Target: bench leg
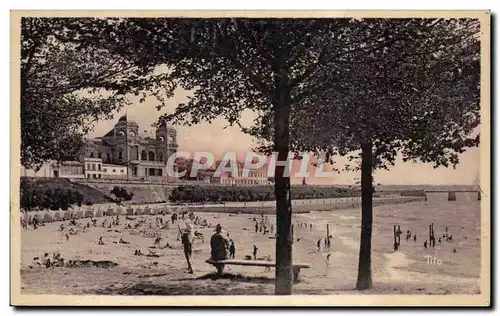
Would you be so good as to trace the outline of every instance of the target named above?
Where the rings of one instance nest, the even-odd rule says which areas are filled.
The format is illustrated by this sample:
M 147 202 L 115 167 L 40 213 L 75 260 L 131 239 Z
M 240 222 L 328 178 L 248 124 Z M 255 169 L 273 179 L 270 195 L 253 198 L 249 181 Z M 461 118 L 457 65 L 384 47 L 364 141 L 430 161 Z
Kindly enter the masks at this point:
M 293 281 L 295 282 L 299 282 L 299 277 L 301 268 L 297 267 L 293 267 Z
M 224 264 L 219 264 L 215 265 L 215 266 L 217 270 L 217 272 L 220 276 L 223 272 L 224 268 Z

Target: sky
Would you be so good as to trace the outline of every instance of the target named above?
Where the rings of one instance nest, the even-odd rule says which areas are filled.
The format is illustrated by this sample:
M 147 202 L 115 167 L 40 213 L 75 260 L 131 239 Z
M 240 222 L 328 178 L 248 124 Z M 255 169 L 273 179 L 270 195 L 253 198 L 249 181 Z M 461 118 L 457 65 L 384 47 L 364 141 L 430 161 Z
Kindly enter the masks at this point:
M 399 158 L 389 171 L 383 170 L 376 171 L 374 175 L 374 181 L 383 185 L 405 185 L 460 184 L 470 185 L 479 179 L 479 170 L 480 152 L 479 148 L 473 148 L 460 155 L 460 162 L 456 169 L 440 167 L 435 170 L 431 164 L 404 162 Z M 228 126 L 228 122 L 221 118 L 210 123 L 201 123 L 190 127 L 176 126 L 177 134 L 178 150 L 191 152 L 193 157 L 195 151 L 205 151 L 213 153 L 216 159 L 221 159 L 226 152 L 236 152 L 239 160 L 243 161 L 245 153 L 252 150 L 256 143 L 252 137 L 241 132 L 239 128 Z M 147 98 L 143 104 L 133 97 L 129 98 L 132 104 L 123 108 L 115 114 L 113 120 L 100 121 L 96 123 L 89 137 L 99 137 L 111 130 L 120 116 L 127 114 L 129 119 L 136 121 L 139 125 L 139 131 L 145 134 L 154 135 L 154 127 L 151 126 L 161 114 L 173 112 L 177 104 L 184 101 L 187 95 L 185 91 L 180 90 L 175 93 L 174 98 L 170 99 L 165 107 L 158 111 L 154 98 Z M 314 177 L 314 166 L 309 166 L 310 177 L 306 178 L 306 182 L 310 184 L 355 184 L 359 177 L 358 172 L 349 172 L 335 173 L 332 177 L 322 178 Z M 250 126 L 253 120 L 252 112 L 246 112 L 242 117 L 241 121 L 243 126 Z M 293 163 L 292 174 L 298 171 L 301 163 L 297 161 Z M 343 166 L 345 162 L 342 157 L 335 157 L 338 166 Z M 300 183 L 302 178 L 292 178 L 292 183 Z

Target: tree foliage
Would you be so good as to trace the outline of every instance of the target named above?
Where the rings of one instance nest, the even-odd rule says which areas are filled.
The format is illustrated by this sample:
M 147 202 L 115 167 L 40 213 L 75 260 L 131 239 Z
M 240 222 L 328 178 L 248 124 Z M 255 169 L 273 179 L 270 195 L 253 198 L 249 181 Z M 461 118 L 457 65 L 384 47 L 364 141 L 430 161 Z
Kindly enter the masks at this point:
M 151 88 L 160 76 L 153 76 L 149 68 L 140 67 L 112 52 L 102 44 L 110 37 L 105 36 L 110 24 L 107 20 L 84 18 L 44 18 L 26 17 L 21 19 L 21 162 L 24 167 L 37 169 L 46 161 L 54 160 L 58 161 L 75 160 L 87 134 L 92 129 L 92 123 L 99 119 L 109 118 L 112 113 L 128 102 L 127 94 L 139 94 Z
M 298 152 L 309 151 L 329 157 L 336 155 L 346 156 L 352 160 L 357 158 L 363 140 L 371 140 L 375 149 L 375 168 L 387 168 L 394 163 L 397 156 L 401 154 L 404 161 L 419 161 L 432 163 L 436 166 L 456 166 L 459 154 L 469 147 L 477 146 L 480 138 L 472 132 L 480 123 L 479 95 L 480 91 L 480 62 L 478 34 L 479 21 L 471 19 L 386 19 L 367 19 L 357 22 L 358 36 L 351 35 L 345 44 L 357 52 L 344 55 L 342 59 L 329 58 L 316 70 L 320 79 L 319 73 L 337 69 L 337 79 L 343 84 L 339 90 L 337 82 L 316 81 L 316 85 L 323 87 L 322 93 L 309 95 L 294 107 L 291 113 L 291 147 Z M 262 139 L 261 150 L 267 150 L 272 140 L 272 133 L 265 133 L 273 126 L 265 119 L 250 132 Z M 365 34 L 364 40 L 360 40 L 360 34 Z M 346 166 L 345 171 L 353 167 Z
M 84 196 L 77 190 L 66 189 L 58 187 L 54 188 L 46 187 L 37 185 L 34 181 L 27 179 L 22 179 L 20 187 L 20 208 L 26 211 L 30 211 L 34 209 L 67 210 L 72 205 L 76 205 L 81 206 L 84 201 Z
M 182 185 L 174 188 L 169 197 L 170 201 L 177 202 L 203 203 L 208 202 L 214 203 L 219 202 L 241 202 L 264 201 L 272 201 L 276 198 L 273 186 L 211 186 L 189 185 Z M 295 199 L 311 199 L 334 198 L 361 196 L 358 190 L 343 188 L 320 187 L 310 186 L 291 186 L 291 193 Z
M 362 219 L 359 270 L 357 288 L 364 289 L 371 287 L 371 227 L 372 223 L 373 171 L 380 168 L 388 169 L 395 161 L 398 155 L 402 155 L 404 161 L 418 161 L 433 163 L 434 167 L 456 166 L 459 161 L 459 154 L 479 144 L 479 136 L 473 133 L 480 122 L 480 45 L 478 40 L 479 24 L 476 20 L 411 19 L 407 20 L 367 20 L 359 23 L 360 32 L 380 34 L 368 41 L 358 41 L 353 36 L 351 46 L 357 47 L 356 51 L 364 53 L 361 60 L 354 54 L 345 56 L 344 60 L 327 60 L 324 65 L 325 70 L 341 66 L 340 79 L 344 85 L 342 89 L 332 89 L 321 94 L 310 95 L 293 109 L 291 123 L 293 148 L 298 151 L 309 150 L 330 158 L 336 154 L 346 156 L 357 165 L 347 164 L 343 170 L 361 169 L 362 205 Z M 266 127 L 263 123 L 254 133 L 263 135 Z M 386 43 L 378 49 L 365 49 L 374 46 L 376 42 Z M 319 81 L 318 85 L 329 86 L 328 82 Z M 268 134 L 267 139 L 272 142 L 272 135 Z
M 133 198 L 134 194 L 132 192 L 128 193 L 126 189 L 122 187 L 114 186 L 110 193 L 111 194 L 115 197 L 115 200 L 117 204 L 121 204 L 121 202 L 125 201 L 129 201 Z

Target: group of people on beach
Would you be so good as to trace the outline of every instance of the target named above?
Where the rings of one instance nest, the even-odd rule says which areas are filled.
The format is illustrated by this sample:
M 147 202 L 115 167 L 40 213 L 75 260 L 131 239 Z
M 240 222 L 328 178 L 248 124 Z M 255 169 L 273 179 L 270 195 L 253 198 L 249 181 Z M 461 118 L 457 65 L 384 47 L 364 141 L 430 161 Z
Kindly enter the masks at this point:
M 224 234 L 223 229 L 221 224 L 217 224 L 216 227 L 215 232 L 210 239 L 210 246 L 211 250 L 210 255 L 212 260 L 217 261 L 229 259 L 234 259 L 236 254 L 236 249 L 234 241 L 229 235 L 229 233 Z M 195 234 L 193 231 L 193 226 L 191 223 L 187 223 L 185 228 L 181 233 L 181 239 L 186 260 L 188 267 L 188 273 L 193 273 L 192 261 L 193 245 L 195 238 Z M 264 234 L 271 234 L 275 231 L 273 225 L 268 226 L 269 222 L 268 218 L 261 214 L 261 219 L 259 222 L 254 216 L 253 221 L 255 224 L 255 231 Z M 253 245 L 253 260 L 257 260 L 258 249 L 257 245 Z M 196 217 L 194 222 L 200 224 L 200 220 Z M 223 265 L 219 265 L 217 268 L 220 272 Z M 245 259 L 252 259 L 252 257 L 248 256 Z
M 27 219 L 29 220 L 21 219 L 21 223 L 22 229 L 27 229 L 31 226 L 36 230 L 40 224 L 40 223 L 36 217 L 35 216 L 31 217 L 31 216 Z
M 260 223 L 254 216 L 253 221 L 254 223 L 255 221 L 255 233 L 262 233 L 263 235 L 272 234 L 274 233 L 274 225 L 273 227 L 272 223 L 268 229 L 269 222 L 267 216 L 264 219 L 263 213 L 262 216 Z

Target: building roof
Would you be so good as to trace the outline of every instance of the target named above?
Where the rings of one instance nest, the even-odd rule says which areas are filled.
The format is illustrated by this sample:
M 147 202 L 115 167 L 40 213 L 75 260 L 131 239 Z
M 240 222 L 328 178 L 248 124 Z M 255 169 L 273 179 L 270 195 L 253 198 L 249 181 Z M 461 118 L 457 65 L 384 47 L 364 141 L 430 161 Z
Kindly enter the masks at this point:
M 102 137 L 107 137 L 114 136 L 114 129 L 111 130 Z
M 125 115 L 120 117 L 117 124 L 122 123 L 120 122 L 125 122 L 125 123 L 134 125 L 138 125 L 136 121 L 132 120 L 129 119 L 127 115 Z
M 111 137 L 115 136 L 115 129 L 118 124 L 122 126 L 125 124 L 128 126 L 133 125 L 138 128 L 139 126 L 136 121 L 129 119 L 127 115 L 124 115 L 119 118 L 117 123 L 116 123 L 114 128 L 110 130 L 104 135 L 99 138 L 104 138 Z M 153 130 L 151 134 L 150 132 L 145 130 L 143 131 L 138 129 L 137 132 L 138 135 L 136 135 L 137 139 L 145 141 L 156 140 L 156 137 Z M 157 128 L 166 128 L 169 134 L 177 135 L 176 129 L 172 126 L 167 124 L 166 121 L 161 121 Z
M 102 167 L 122 168 L 126 168 L 126 166 L 125 165 L 111 164 L 102 164 Z
M 62 165 L 69 166 L 82 166 L 83 164 L 82 162 L 76 161 L 66 161 L 62 162 Z
M 102 158 L 94 157 L 84 157 L 84 161 L 100 162 L 102 162 Z

